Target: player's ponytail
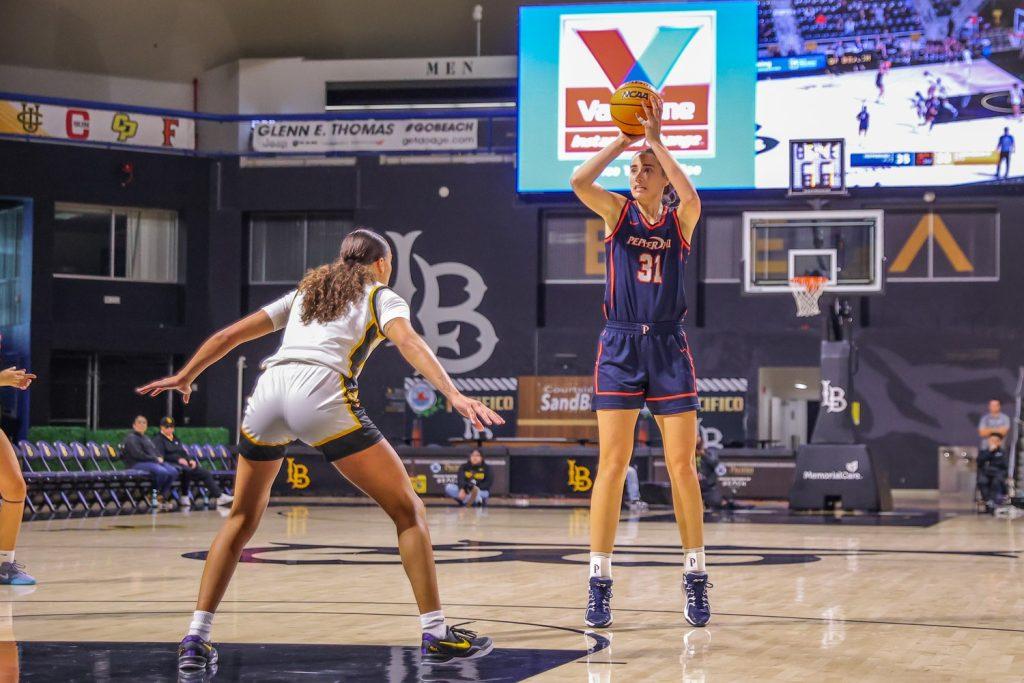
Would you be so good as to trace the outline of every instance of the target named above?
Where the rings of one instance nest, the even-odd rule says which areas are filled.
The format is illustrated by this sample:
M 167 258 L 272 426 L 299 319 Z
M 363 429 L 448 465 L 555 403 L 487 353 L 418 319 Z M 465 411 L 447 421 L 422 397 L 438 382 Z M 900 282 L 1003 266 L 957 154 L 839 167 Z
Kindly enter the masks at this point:
M 370 266 L 381 258 L 385 258 L 390 252 L 390 247 L 383 236 L 367 228 L 359 228 L 347 235 L 342 242 L 338 258 L 333 262 L 308 271 L 298 287 L 303 296 L 302 303 L 301 321 L 305 324 L 315 321 L 324 324 L 339 318 L 349 306 L 360 299 L 367 285 L 375 280 Z

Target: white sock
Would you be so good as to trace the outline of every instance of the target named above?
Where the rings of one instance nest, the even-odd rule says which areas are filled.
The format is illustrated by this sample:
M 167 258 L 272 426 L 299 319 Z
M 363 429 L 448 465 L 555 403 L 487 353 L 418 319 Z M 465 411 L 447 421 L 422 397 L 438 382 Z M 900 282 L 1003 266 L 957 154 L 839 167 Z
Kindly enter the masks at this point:
M 15 550 L 12 550 L 6 551 L 0 551 L 0 563 L 7 562 L 13 563 L 15 558 Z
M 188 631 L 188 635 L 198 635 L 206 641 L 210 640 L 214 615 L 214 613 L 205 611 L 196 610 L 193 614 L 193 618 Z
M 690 549 L 684 549 L 684 573 L 699 572 L 705 572 L 705 556 L 704 547 Z
M 420 615 L 421 627 L 423 632 L 437 638 L 442 638 L 446 635 L 447 629 L 443 610 L 437 610 Z
M 590 577 L 611 578 L 611 553 L 590 552 Z

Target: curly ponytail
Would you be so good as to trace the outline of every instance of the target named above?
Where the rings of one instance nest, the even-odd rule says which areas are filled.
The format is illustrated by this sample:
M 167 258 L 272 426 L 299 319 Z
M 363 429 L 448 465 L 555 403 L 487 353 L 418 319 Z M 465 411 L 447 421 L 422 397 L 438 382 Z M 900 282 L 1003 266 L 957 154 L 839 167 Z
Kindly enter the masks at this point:
M 301 317 L 303 323 L 308 324 L 312 321 L 325 324 L 338 318 L 355 302 L 361 297 L 367 285 L 375 280 L 370 265 L 390 254 L 390 247 L 383 236 L 367 228 L 359 228 L 347 235 L 342 242 L 339 257 L 333 262 L 308 271 L 298 286 L 299 292 L 303 295 Z

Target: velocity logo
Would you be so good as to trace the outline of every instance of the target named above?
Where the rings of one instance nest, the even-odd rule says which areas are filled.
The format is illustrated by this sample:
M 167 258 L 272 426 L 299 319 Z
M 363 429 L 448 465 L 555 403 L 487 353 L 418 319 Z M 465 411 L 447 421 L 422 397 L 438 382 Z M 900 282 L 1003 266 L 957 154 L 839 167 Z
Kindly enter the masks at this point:
M 662 132 L 666 145 L 680 156 L 697 158 L 714 156 L 714 90 L 716 51 L 715 11 L 693 10 L 688 11 L 579 14 L 562 16 L 559 44 L 559 114 L 558 155 L 560 159 L 584 159 L 610 143 L 619 132 L 611 120 L 609 101 L 612 94 L 623 83 L 633 80 L 649 82 L 664 100 Z
M 661 89 L 669 73 L 699 29 L 659 27 L 655 36 L 640 57 L 636 59 L 619 30 L 581 30 L 577 32 L 609 80 L 616 88 L 626 82 L 636 80 L 648 82 L 657 90 Z

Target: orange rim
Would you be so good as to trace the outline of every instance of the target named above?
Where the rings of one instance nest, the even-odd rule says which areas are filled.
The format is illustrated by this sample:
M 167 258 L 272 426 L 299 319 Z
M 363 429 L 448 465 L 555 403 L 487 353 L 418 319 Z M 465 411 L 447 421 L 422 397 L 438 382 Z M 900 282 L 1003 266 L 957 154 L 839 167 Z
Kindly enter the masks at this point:
M 811 294 L 815 293 L 828 283 L 829 278 L 822 276 L 797 276 L 790 279 L 790 281 L 794 286 L 798 287 Z

